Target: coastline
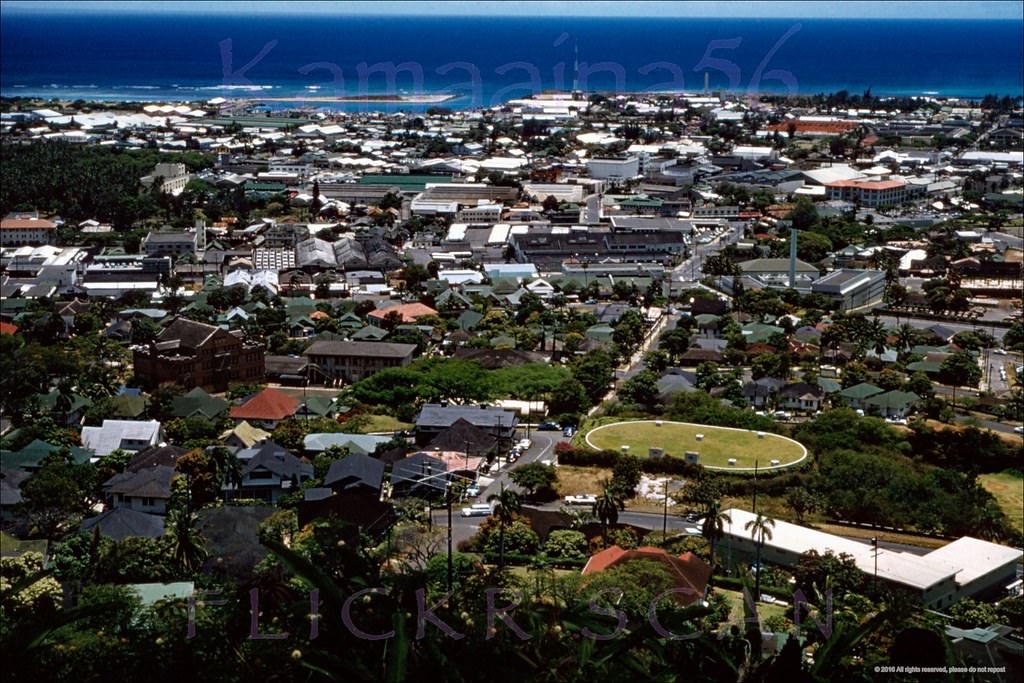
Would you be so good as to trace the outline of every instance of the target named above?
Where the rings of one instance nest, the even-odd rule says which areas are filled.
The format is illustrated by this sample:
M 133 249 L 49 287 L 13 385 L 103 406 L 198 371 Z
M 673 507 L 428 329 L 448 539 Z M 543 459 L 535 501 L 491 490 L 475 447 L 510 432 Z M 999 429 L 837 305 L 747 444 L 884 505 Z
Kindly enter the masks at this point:
M 364 95 L 342 96 L 302 96 L 304 95 L 254 98 L 228 98 L 232 104 L 243 104 L 259 102 L 283 102 L 340 103 L 369 103 L 392 104 L 438 104 L 461 98 L 460 96 L 451 94 L 441 94 L 437 95 Z

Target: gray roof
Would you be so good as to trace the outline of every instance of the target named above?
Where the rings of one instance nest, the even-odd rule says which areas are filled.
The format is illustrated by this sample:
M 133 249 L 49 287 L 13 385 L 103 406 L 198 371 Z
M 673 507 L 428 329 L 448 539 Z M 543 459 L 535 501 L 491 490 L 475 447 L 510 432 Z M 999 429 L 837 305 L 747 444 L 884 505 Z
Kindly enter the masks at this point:
M 256 469 L 265 469 L 277 475 L 283 479 L 289 479 L 293 476 L 301 480 L 313 476 L 313 468 L 311 464 L 305 463 L 284 449 L 272 449 L 262 448 L 244 466 L 241 473 L 243 477 Z
M 509 428 L 517 422 L 517 415 L 512 411 L 508 411 L 502 408 L 483 405 L 456 405 L 424 404 L 416 420 L 416 427 L 448 427 L 462 418 L 474 426 L 491 428 L 498 427 Z
M 80 531 L 89 531 L 98 526 L 102 535 L 117 541 L 130 537 L 139 537 L 158 538 L 164 535 L 164 520 L 161 516 L 150 514 L 127 508 L 115 508 L 97 516 L 83 521 L 80 526 Z
M 128 439 L 153 443 L 157 440 L 161 426 L 160 421 L 105 420 L 101 427 L 82 427 L 81 439 L 85 447 L 93 449 L 97 456 L 104 456 L 121 447 L 122 440 Z
M 738 263 L 741 270 L 745 273 L 777 273 L 784 274 L 789 272 L 789 259 L 783 258 L 762 258 Z M 797 259 L 796 266 L 796 272 L 818 273 L 819 269 L 815 266 Z
M 385 467 L 381 460 L 363 454 L 353 454 L 332 463 L 324 479 L 324 486 L 335 488 L 342 490 L 359 485 L 371 488 L 376 491 L 380 490 Z
M 160 465 L 138 471 L 120 473 L 110 478 L 103 487 L 106 494 L 120 494 L 133 497 L 143 497 L 169 499 L 171 495 L 171 483 L 177 472 L 172 468 Z
M 308 451 L 321 452 L 332 446 L 339 446 L 348 447 L 351 453 L 372 454 L 380 444 L 388 442 L 391 438 L 387 436 L 341 433 L 313 433 L 307 435 L 304 440 L 304 448 Z
M 382 358 L 405 358 L 410 357 L 416 349 L 416 345 L 406 344 L 370 342 L 332 341 L 317 341 L 304 351 L 302 355 L 311 356 L 363 357 Z

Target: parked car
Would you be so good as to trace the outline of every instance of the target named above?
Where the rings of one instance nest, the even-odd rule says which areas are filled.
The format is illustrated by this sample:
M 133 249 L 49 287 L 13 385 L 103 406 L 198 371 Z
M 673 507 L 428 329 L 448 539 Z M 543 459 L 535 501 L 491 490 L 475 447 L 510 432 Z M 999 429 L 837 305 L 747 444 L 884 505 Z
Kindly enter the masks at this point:
M 582 494 L 580 495 L 574 495 L 566 496 L 564 500 L 565 504 L 571 506 L 591 506 L 595 505 L 597 501 L 597 497 L 592 494 Z
M 557 431 L 561 429 L 560 425 L 557 423 L 548 421 L 540 423 L 537 427 L 537 431 Z
M 467 487 L 466 492 L 466 497 L 477 497 L 480 493 L 480 489 L 478 485 L 474 484 Z
M 574 428 L 571 426 L 567 426 L 562 430 L 563 434 L 563 437 L 567 438 L 571 438 L 574 433 Z

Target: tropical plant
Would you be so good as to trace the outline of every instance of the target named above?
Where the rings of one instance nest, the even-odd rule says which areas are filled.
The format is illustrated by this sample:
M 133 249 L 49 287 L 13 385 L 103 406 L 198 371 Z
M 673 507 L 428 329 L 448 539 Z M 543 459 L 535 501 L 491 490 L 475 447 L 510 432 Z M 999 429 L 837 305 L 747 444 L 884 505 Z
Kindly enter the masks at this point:
M 515 520 L 516 516 L 521 510 L 521 502 L 515 491 L 508 489 L 502 484 L 499 494 L 490 496 L 488 500 L 495 503 L 492 513 L 499 523 L 499 570 L 504 568 L 505 558 L 505 531 Z
M 772 539 L 772 530 L 775 525 L 775 520 L 760 513 L 758 513 L 755 519 L 748 521 L 745 525 L 745 529 L 751 532 L 751 536 L 756 544 L 756 562 L 755 585 L 755 595 L 759 601 L 761 597 L 760 588 L 761 576 L 764 570 L 761 560 L 764 541 Z
M 197 513 L 182 509 L 174 509 L 167 516 L 167 534 L 169 538 L 169 551 L 174 560 L 185 572 L 192 574 L 200 568 L 207 558 L 207 552 L 205 548 L 205 539 L 198 528 L 199 520 Z
M 594 504 L 593 513 L 601 522 L 602 528 L 602 536 L 604 547 L 608 547 L 608 527 L 617 523 L 619 511 L 623 510 L 625 501 L 622 489 L 611 481 L 605 481 L 602 485 L 602 492 Z

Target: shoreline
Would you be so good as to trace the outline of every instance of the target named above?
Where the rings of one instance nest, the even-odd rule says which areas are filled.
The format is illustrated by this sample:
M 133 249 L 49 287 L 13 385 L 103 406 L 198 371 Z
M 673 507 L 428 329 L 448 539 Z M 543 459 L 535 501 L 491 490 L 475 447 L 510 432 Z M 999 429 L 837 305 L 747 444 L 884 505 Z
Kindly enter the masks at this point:
M 230 103 L 241 104 L 259 102 L 303 102 L 326 103 L 369 103 L 392 104 L 437 104 L 459 99 L 460 95 L 448 94 L 440 94 L 438 95 L 356 95 L 344 96 L 300 95 L 296 96 L 227 98 Z

